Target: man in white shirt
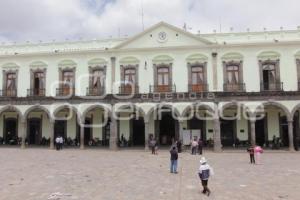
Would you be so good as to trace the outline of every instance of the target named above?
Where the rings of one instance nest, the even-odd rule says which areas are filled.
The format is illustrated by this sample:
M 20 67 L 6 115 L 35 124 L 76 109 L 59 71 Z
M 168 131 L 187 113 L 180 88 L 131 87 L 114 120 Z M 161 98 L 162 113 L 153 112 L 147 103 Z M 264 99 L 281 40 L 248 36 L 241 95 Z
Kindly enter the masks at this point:
M 206 161 L 205 157 L 202 157 L 200 161 L 200 165 L 198 174 L 200 179 L 201 179 L 202 185 L 203 186 L 203 190 L 202 192 L 203 194 L 207 194 L 207 196 L 209 196 L 211 192 L 209 188 L 208 187 L 208 182 L 210 175 L 213 175 L 213 170 L 207 163 L 207 159 Z

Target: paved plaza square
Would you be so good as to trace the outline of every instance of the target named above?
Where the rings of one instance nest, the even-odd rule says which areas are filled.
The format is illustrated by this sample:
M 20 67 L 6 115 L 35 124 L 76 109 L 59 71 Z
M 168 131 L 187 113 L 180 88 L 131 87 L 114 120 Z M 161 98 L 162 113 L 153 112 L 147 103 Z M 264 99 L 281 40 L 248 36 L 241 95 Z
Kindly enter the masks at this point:
M 60 151 L 35 148 L 23 150 L 12 148 L 0 148 L 0 154 L 0 200 L 71 200 L 75 199 L 82 200 L 161 200 L 230 199 L 256 200 L 261 199 L 266 200 L 287 199 L 296 200 L 300 198 L 300 153 L 277 152 L 271 151 L 262 154 L 263 165 L 250 165 L 247 152 L 240 151 L 216 153 L 206 151 L 205 155 L 214 170 L 215 174 L 209 182 L 212 193 L 210 197 L 202 196 L 201 187 L 197 174 L 200 156 L 194 156 L 186 152 L 179 154 L 179 174 L 169 174 L 169 151 L 161 150 L 157 156 L 141 150 L 130 150 L 110 151 L 102 149 L 89 149 L 85 150 L 67 149 Z

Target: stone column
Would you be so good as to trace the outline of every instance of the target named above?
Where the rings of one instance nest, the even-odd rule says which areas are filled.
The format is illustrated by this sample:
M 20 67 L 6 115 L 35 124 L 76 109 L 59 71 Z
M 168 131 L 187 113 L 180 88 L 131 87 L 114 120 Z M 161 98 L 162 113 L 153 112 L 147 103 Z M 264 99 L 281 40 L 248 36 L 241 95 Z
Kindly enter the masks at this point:
M 215 119 L 214 120 L 214 152 L 221 152 L 222 150 L 221 138 L 220 127 L 220 123 L 219 118 Z
M 115 76 L 116 62 L 116 57 L 111 57 L 111 85 L 112 89 L 111 87 L 111 92 L 113 92 L 114 85 L 115 81 Z
M 50 121 L 49 127 L 50 125 L 49 129 L 50 127 L 50 149 L 54 149 L 54 143 L 55 139 L 54 136 L 55 138 L 54 129 L 54 121 Z
M 145 128 L 145 151 L 148 151 L 149 149 L 149 143 L 148 145 L 149 137 L 149 122 L 147 121 L 144 122 Z
M 84 130 L 85 128 L 83 122 L 80 127 L 80 149 L 84 149 L 85 148 L 84 139 Z
M 110 150 L 118 150 L 118 144 L 117 146 L 118 138 L 118 130 L 117 121 L 114 117 L 114 116 L 111 117 L 110 128 L 110 143 L 109 141 L 110 145 Z
M 294 145 L 293 132 L 293 120 L 288 120 L 288 129 L 289 145 L 289 151 L 295 151 Z
M 27 121 L 25 120 L 21 120 L 20 127 L 21 132 L 20 135 L 22 136 L 21 147 L 23 149 L 25 149 L 26 145 L 26 141 L 27 129 Z
M 183 139 L 183 121 L 178 121 L 179 125 L 179 139 L 182 143 Z
M 250 138 L 251 142 L 251 145 L 254 146 L 256 145 L 256 137 L 255 128 L 255 124 L 256 120 L 250 120 L 250 128 L 251 126 L 250 132 L 251 130 L 250 136 L 251 140 Z
M 217 64 L 217 54 L 218 53 L 214 52 L 212 54 L 212 63 L 213 79 L 213 90 L 216 91 L 218 90 L 218 79 Z

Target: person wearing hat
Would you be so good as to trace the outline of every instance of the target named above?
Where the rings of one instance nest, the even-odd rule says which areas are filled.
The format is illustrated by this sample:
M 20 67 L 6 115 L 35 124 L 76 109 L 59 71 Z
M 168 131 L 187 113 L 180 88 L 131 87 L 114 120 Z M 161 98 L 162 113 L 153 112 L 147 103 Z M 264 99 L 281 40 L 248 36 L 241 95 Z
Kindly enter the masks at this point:
M 208 187 L 208 181 L 210 176 L 213 175 L 213 169 L 207 163 L 207 161 L 203 156 L 200 160 L 200 165 L 198 174 L 201 181 L 203 188 L 202 194 L 207 194 L 207 196 L 209 196 L 211 192 L 209 188 Z

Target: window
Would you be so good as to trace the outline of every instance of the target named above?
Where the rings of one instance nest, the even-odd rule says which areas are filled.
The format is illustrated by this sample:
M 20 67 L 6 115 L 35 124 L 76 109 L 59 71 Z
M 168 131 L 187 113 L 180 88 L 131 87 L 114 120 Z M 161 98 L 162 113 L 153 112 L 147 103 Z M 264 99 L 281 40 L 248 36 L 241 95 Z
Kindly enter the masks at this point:
M 122 75 L 122 84 L 120 88 L 120 93 L 127 94 L 138 93 L 137 78 L 137 66 L 132 67 L 134 66 L 130 66 L 132 65 L 126 67 L 122 66 L 121 65 Z
M 157 72 L 158 82 L 158 86 L 168 86 L 169 84 L 169 68 L 167 67 L 160 67 L 162 68 L 158 68 Z
M 33 95 L 44 95 L 45 93 L 45 73 L 42 71 L 38 71 L 33 73 Z
M 95 89 L 99 89 L 104 86 L 104 74 L 103 70 L 97 69 L 98 70 L 94 70 L 92 73 L 92 88 Z
M 130 69 L 125 69 L 124 72 L 124 83 L 125 85 L 130 84 L 135 84 L 136 80 L 135 81 L 136 75 L 136 71 L 137 70 L 133 69 L 128 68 Z
M 62 87 L 60 91 L 60 94 L 65 95 L 69 95 L 73 93 L 74 83 L 75 83 L 74 76 L 74 71 L 66 70 L 62 72 Z
M 261 90 L 265 91 L 274 90 L 283 90 L 283 85 L 280 81 L 279 61 L 280 60 L 268 60 L 270 59 L 262 61 L 260 59 L 260 62 L 259 60 L 260 70 Z
M 192 85 L 198 85 L 203 84 L 204 80 L 204 78 L 203 67 L 197 66 L 193 66 L 191 69 Z
M 16 73 L 7 73 L 6 76 L 6 86 L 5 90 L 6 96 L 16 96 L 16 87 L 17 89 L 16 80 L 17 78 Z
M 239 79 L 239 67 L 234 65 L 230 65 L 226 66 L 227 79 L 227 83 L 232 84 L 238 84 L 240 82 Z

